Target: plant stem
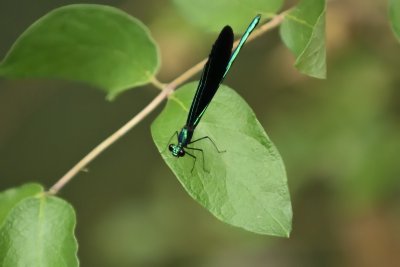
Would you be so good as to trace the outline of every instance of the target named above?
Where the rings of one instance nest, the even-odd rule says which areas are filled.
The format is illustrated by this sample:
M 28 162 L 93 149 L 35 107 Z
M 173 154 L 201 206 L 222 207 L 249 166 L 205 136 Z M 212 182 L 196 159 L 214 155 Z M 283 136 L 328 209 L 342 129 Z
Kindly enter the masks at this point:
M 56 194 L 74 177 L 99 155 L 133 128 L 155 109 L 165 99 L 175 90 L 175 88 L 184 83 L 202 69 L 208 58 L 206 58 L 189 69 L 170 83 L 166 85 L 160 83 L 157 79 L 153 78 L 150 82 L 158 88 L 162 88 L 162 91 L 141 111 L 118 130 L 93 149 L 74 166 L 49 189 L 48 193 L 54 195 Z M 284 16 L 283 12 L 255 30 L 246 42 L 250 42 L 266 32 L 276 27 L 282 23 Z M 235 42 L 234 47 L 238 44 L 239 40 Z
M 166 86 L 167 85 L 161 82 L 157 79 L 155 77 L 151 77 L 150 82 L 155 87 L 160 90 L 163 91 Z

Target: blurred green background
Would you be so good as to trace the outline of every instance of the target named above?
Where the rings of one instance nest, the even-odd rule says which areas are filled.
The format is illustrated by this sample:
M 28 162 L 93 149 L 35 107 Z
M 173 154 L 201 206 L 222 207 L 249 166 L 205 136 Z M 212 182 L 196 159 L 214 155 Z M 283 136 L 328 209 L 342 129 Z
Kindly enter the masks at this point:
M 386 1 L 329 1 L 327 20 L 328 80 L 317 80 L 301 75 L 292 66 L 294 56 L 282 45 L 277 29 L 245 46 L 225 82 L 240 93 L 253 108 L 261 122 L 281 153 L 286 165 L 294 212 L 293 231 L 289 239 L 260 236 L 221 223 L 188 196 L 158 154 L 150 136 L 150 124 L 160 111 L 160 107 L 131 132 L 103 154 L 62 190 L 60 196 L 71 202 L 76 209 L 78 222 L 76 232 L 79 243 L 79 256 L 82 266 L 109 267 L 142 266 L 146 267 L 177 266 L 209 267 L 274 266 L 400 266 L 400 97 L 400 46 L 393 36 L 388 22 Z M 49 187 L 90 150 L 143 108 L 159 91 L 151 86 L 139 88 L 124 93 L 113 102 L 107 102 L 100 91 L 78 83 L 40 80 L 11 81 L 1 79 L 0 84 L 0 190 L 32 181 L 39 182 Z M 84 1 L 88 3 L 108 4 L 122 9 L 141 20 L 149 27 L 161 50 L 162 66 L 158 78 L 164 82 L 170 81 L 207 55 L 216 34 L 207 33 L 187 22 L 169 0 L 122 1 Z M 2 59 L 15 40 L 31 23 L 54 8 L 79 1 L 30 0 L 4 1 L 0 1 L 0 55 Z

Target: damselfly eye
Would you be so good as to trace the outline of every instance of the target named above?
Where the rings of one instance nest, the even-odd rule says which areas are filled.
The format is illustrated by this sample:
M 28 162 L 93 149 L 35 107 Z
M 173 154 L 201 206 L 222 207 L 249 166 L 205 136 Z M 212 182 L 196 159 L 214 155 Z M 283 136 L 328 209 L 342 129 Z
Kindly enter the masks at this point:
M 169 144 L 168 148 L 170 149 L 168 150 L 172 152 L 174 148 L 174 145 L 173 144 Z
M 183 157 L 185 154 L 185 152 L 182 148 L 178 153 L 179 158 L 180 157 Z

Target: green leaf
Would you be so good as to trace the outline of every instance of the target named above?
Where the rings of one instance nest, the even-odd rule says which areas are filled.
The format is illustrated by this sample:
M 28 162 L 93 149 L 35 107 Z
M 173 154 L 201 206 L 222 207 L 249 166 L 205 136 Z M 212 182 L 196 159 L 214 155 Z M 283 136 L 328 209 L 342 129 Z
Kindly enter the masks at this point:
M 43 188 L 38 184 L 26 184 L 22 186 L 21 187 L 9 189 L 5 191 L 0 193 L 0 226 L 1 226 L 6 217 L 14 206 L 15 206 L 21 201 L 26 198 L 34 196 L 42 192 Z
M 197 142 L 191 146 L 204 150 L 204 166 L 202 160 L 202 155 L 199 151 L 187 150 L 198 158 L 192 173 L 191 171 L 194 161 L 190 156 L 178 158 L 173 157 L 167 148 L 169 139 L 173 136 L 172 143 L 176 143 L 176 137 L 172 135 L 184 125 L 197 83 L 191 83 L 178 90 L 169 100 L 166 107 L 152 125 L 151 130 L 154 141 L 163 158 L 190 195 L 219 219 L 227 223 L 256 233 L 280 236 L 290 236 L 292 213 L 284 166 L 281 158 L 277 150 L 268 137 L 249 106 L 240 96 L 231 89 L 225 86 L 221 86 L 196 130 L 193 139 L 208 136 L 214 140 L 219 149 L 227 151 L 219 154 L 210 141 L 206 140 Z
M 393 31 L 397 39 L 400 41 L 400 1 L 398 0 L 390 0 L 389 3 L 389 16 Z
M 148 83 L 158 69 L 159 63 L 158 49 L 148 30 L 141 22 L 118 9 L 107 6 L 83 4 L 78 4 L 61 7 L 52 11 L 34 23 L 20 36 L 6 56 L 0 67 L 0 75 L 11 78 L 39 77 L 46 78 L 57 78 L 84 82 L 99 88 L 106 92 L 109 98 L 113 98 L 119 93 L 130 88 Z
M 5 267 L 25 266 L 36 267 L 74 267 L 79 265 L 77 257 L 77 243 L 74 236 L 75 216 L 73 208 L 63 200 L 55 197 L 47 196 L 43 193 L 37 195 L 37 191 L 38 185 L 27 185 L 19 188 L 6 191 L 2 195 L 16 196 L 29 195 L 28 192 L 34 193 L 37 196 L 26 197 L 19 201 L 13 201 L 16 203 L 6 216 L 0 229 L 0 266 Z
M 208 0 L 204 1 L 192 0 L 174 0 L 175 3 L 186 18 L 193 23 L 207 30 L 216 32 L 220 31 L 222 27 L 228 24 L 234 28 L 236 32 L 243 32 L 254 17 L 258 14 L 262 14 L 264 18 L 266 17 L 270 17 L 282 7 L 283 0 L 272 0 L 268 1 L 262 0 L 233 1 L 229 0 Z
M 307 75 L 317 78 L 326 78 L 326 57 L 325 34 L 325 21 L 326 5 L 325 0 L 303 0 L 298 5 L 285 15 L 285 18 L 280 28 L 281 38 L 288 48 L 293 52 L 296 57 L 295 67 L 301 72 Z

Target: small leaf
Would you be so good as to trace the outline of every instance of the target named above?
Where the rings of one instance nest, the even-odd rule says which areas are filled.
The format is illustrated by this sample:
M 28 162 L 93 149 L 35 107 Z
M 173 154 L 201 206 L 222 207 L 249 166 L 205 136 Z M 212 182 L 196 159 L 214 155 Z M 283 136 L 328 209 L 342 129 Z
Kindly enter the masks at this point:
M 174 0 L 174 3 L 178 6 L 182 13 L 188 20 L 201 27 L 207 30 L 217 32 L 221 30 L 223 26 L 228 25 L 232 26 L 235 30 L 235 32 L 243 32 L 248 25 L 246 22 L 250 23 L 253 18 L 258 14 L 262 14 L 263 18 L 270 17 L 282 7 L 283 0 L 272 0 L 268 1 L 260 0 L 235 1 L 227 0 L 217 0 L 219 1 L 211 0 L 202 1 L 194 0 Z
M 147 28 L 138 20 L 115 8 L 107 6 L 84 4 L 78 4 L 61 7 L 52 11 L 34 23 L 20 36 L 6 56 L 0 67 L 0 75 L 11 78 L 39 77 L 46 78 L 57 78 L 88 83 L 101 89 L 107 93 L 110 99 L 119 93 L 130 88 L 148 83 L 151 78 L 157 71 L 159 63 L 158 49 Z
M 0 226 L 1 226 L 6 217 L 14 206 L 15 206 L 21 201 L 26 198 L 34 196 L 42 192 L 43 188 L 38 184 L 26 184 L 22 186 L 21 187 L 9 189 L 5 191 L 0 193 Z
M 0 266 L 5 267 L 25 266 L 36 267 L 74 267 L 79 265 L 77 257 L 77 243 L 74 236 L 75 216 L 73 208 L 63 200 L 55 197 L 49 197 L 43 193 L 33 197 L 28 197 L 18 202 L 11 210 L 6 217 L 0 229 Z M 20 191 L 29 191 L 27 188 L 21 187 Z
M 326 5 L 325 0 L 303 0 L 298 5 L 285 15 L 285 18 L 280 28 L 281 38 L 288 48 L 295 54 L 296 58 L 295 67 L 301 72 L 307 75 L 317 78 L 326 78 L 326 57 L 325 34 L 325 21 Z
M 398 0 L 390 0 L 389 3 L 389 16 L 393 31 L 397 39 L 400 41 L 400 1 Z
M 280 236 L 290 236 L 292 213 L 284 165 L 278 152 L 268 137 L 249 106 L 237 93 L 225 86 L 221 86 L 197 128 L 192 139 L 208 136 L 214 140 L 219 149 L 227 151 L 219 154 L 212 143 L 206 139 L 195 143 L 189 146 L 204 149 L 204 166 L 202 155 L 199 151 L 187 150 L 194 154 L 197 158 L 193 172 L 191 172 L 194 161 L 188 154 L 182 158 L 174 158 L 167 148 L 169 139 L 173 136 L 172 143 L 176 143 L 176 137 L 172 135 L 184 125 L 187 115 L 197 84 L 191 83 L 178 90 L 169 100 L 166 107 L 152 125 L 151 130 L 154 141 L 163 158 L 190 195 L 219 219 L 229 224 L 243 228 L 256 233 Z

